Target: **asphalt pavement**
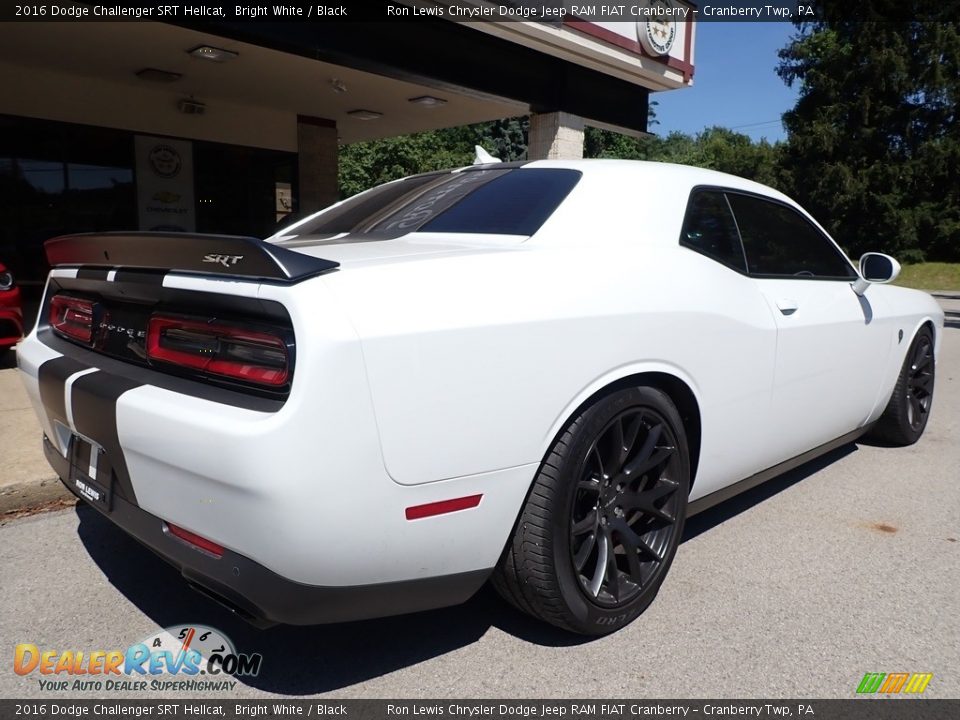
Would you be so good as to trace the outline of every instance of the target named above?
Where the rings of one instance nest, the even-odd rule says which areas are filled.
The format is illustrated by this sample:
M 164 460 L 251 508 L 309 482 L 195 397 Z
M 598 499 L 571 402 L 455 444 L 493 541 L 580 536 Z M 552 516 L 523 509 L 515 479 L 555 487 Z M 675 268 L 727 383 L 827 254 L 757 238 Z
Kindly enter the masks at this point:
M 328 696 L 342 698 L 488 697 L 495 698 L 851 697 L 866 672 L 933 672 L 925 697 L 960 697 L 960 341 L 960 302 L 945 302 L 949 319 L 939 364 L 932 418 L 922 441 L 910 448 L 885 448 L 863 443 L 849 445 L 690 520 L 671 573 L 651 608 L 629 627 L 607 638 L 587 640 L 560 633 L 513 610 L 488 589 L 461 607 L 398 618 L 333 626 L 255 630 L 186 587 L 177 573 L 89 508 L 78 507 L 5 522 L 0 528 L 0 647 L 9 660 L 0 664 L 0 697 L 149 697 L 152 693 L 52 692 L 40 690 L 37 672 L 23 678 L 12 671 L 13 645 L 28 642 L 47 650 L 122 650 L 163 627 L 197 622 L 221 629 L 241 651 L 263 653 L 262 671 L 255 678 L 239 679 L 232 692 L 187 692 L 188 697 Z

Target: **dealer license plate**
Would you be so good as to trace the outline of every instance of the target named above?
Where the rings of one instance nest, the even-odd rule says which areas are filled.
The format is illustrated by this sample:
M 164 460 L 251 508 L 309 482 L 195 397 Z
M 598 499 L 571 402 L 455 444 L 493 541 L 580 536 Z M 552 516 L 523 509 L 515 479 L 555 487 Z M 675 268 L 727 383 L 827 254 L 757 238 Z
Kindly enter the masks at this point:
M 112 474 L 107 467 L 104 472 L 99 471 L 103 460 L 103 449 L 85 438 L 75 435 L 71 438 L 69 455 L 70 461 L 70 483 L 79 495 L 90 502 L 105 510 L 110 510 L 111 504 L 111 480 Z

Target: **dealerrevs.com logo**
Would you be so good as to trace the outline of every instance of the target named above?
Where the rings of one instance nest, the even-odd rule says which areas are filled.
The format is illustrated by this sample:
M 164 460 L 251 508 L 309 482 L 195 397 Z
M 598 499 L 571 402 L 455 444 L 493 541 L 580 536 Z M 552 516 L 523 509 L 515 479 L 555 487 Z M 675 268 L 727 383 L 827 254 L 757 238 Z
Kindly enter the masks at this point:
M 260 653 L 239 653 L 228 637 L 214 628 L 195 624 L 169 627 L 123 650 L 62 650 L 41 648 L 32 643 L 19 643 L 14 651 L 14 670 L 17 675 L 36 679 L 42 691 L 106 691 L 110 692 L 153 691 L 231 691 L 238 682 L 231 677 L 252 677 L 260 673 L 263 659 Z

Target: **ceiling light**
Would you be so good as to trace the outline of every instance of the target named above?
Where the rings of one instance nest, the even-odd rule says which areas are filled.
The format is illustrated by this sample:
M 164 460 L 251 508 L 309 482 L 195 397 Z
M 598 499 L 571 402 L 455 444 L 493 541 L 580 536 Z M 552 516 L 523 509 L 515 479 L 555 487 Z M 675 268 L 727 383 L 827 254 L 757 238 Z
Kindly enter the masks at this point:
M 363 109 L 356 109 L 347 112 L 348 115 L 356 119 L 363 120 L 372 120 L 379 119 L 383 114 L 379 112 Z
M 194 58 L 204 59 L 220 63 L 237 58 L 239 53 L 207 45 L 201 45 L 186 52 Z
M 419 96 L 420 97 L 411 98 L 407 101 L 427 107 L 435 107 L 447 104 L 447 100 L 429 95 Z
M 147 81 L 165 83 L 175 82 L 183 76 L 179 73 L 153 68 L 143 68 L 134 73 L 139 79 Z

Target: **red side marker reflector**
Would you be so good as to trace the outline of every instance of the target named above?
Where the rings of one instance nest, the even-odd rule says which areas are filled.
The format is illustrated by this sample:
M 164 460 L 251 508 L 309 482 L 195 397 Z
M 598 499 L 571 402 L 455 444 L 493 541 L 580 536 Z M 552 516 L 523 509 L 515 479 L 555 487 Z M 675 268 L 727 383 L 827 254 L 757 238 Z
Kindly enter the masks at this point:
M 209 540 L 189 531 L 174 525 L 170 523 L 166 523 L 167 530 L 173 535 L 189 544 L 194 546 L 219 558 L 223 555 L 224 551 L 223 547 Z
M 438 515 L 476 507 L 480 504 L 482 494 L 478 494 L 464 497 L 408 507 L 405 512 L 407 520 L 414 520 Z

